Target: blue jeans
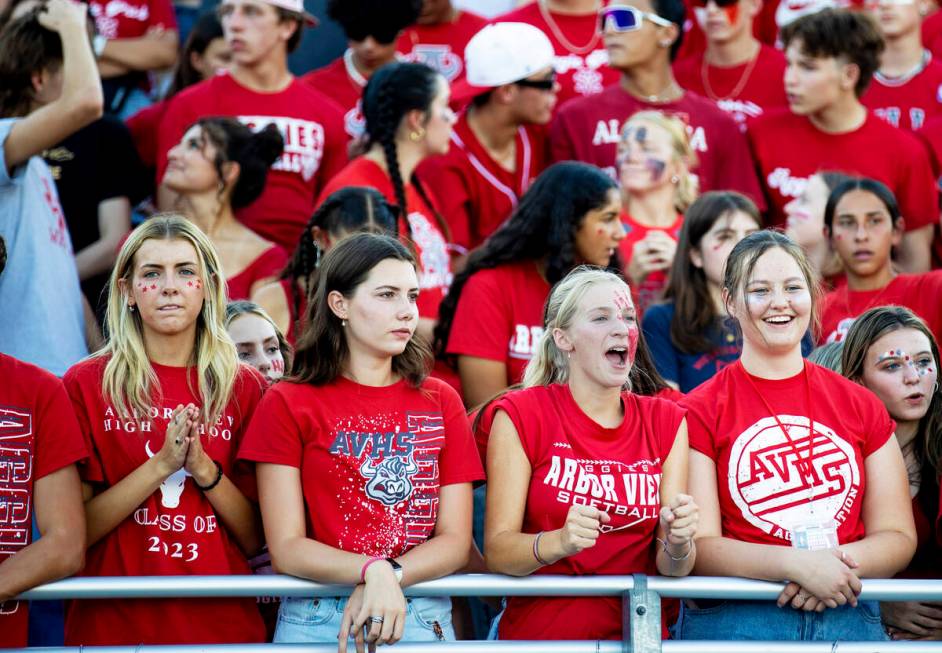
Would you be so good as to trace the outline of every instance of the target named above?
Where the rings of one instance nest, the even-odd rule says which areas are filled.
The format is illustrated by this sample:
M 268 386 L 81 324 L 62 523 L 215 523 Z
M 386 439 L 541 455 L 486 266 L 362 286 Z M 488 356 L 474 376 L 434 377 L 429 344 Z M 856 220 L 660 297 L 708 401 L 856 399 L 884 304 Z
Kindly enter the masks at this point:
M 778 608 L 774 602 L 762 601 L 730 601 L 711 602 L 709 607 L 695 609 L 682 602 L 679 619 L 671 629 L 672 638 L 684 640 L 746 640 L 779 641 L 887 641 L 888 637 L 882 627 L 879 605 L 877 601 L 860 601 L 857 608 L 846 606 L 826 610 L 821 613 L 796 610 L 790 607 Z
M 336 642 L 347 598 L 331 597 L 315 598 L 284 598 L 281 603 L 273 641 L 277 643 L 301 643 Z M 403 641 L 407 642 L 438 641 L 455 641 L 456 637 L 452 626 L 451 601 L 449 597 L 419 597 L 407 599 L 407 609 Z

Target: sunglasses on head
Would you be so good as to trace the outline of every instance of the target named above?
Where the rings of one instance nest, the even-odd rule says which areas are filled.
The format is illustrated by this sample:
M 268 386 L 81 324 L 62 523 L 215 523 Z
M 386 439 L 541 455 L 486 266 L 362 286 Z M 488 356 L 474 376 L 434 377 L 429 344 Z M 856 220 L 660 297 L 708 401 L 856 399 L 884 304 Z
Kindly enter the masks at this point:
M 647 20 L 659 26 L 666 27 L 673 25 L 670 21 L 656 14 L 642 11 L 634 7 L 621 5 L 610 5 L 600 10 L 599 21 L 600 30 L 604 32 L 608 29 L 618 32 L 627 32 L 641 29 L 643 21 Z
M 536 80 L 525 79 L 514 82 L 514 85 L 522 87 L 538 89 L 539 90 L 548 91 L 553 90 L 556 84 L 556 77 L 555 72 L 545 78 Z
M 716 6 L 720 8 L 724 8 L 738 4 L 739 0 L 713 0 Z M 710 0 L 692 0 L 693 6 L 700 8 L 705 8 Z

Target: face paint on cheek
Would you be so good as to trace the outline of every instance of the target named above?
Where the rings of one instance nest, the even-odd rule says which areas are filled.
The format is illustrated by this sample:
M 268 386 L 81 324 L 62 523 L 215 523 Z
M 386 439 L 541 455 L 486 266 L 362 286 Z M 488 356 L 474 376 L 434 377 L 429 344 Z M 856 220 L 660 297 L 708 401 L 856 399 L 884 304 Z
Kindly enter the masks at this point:
M 283 374 L 285 370 L 285 364 L 283 359 L 279 358 L 272 361 L 272 370 L 280 374 Z
M 147 293 L 148 289 L 146 283 L 139 283 L 137 287 L 143 293 Z
M 662 177 L 666 168 L 666 162 L 657 158 L 646 157 L 645 162 L 645 167 L 650 173 L 652 182 L 657 181 Z
M 737 3 L 723 8 L 723 12 L 724 12 L 730 25 L 735 25 L 738 19 L 739 13 L 739 6 L 738 1 Z
M 637 325 L 632 325 L 629 329 L 628 333 L 629 343 L 628 341 L 627 360 L 628 364 L 633 366 L 636 356 L 639 339 L 639 330 Z

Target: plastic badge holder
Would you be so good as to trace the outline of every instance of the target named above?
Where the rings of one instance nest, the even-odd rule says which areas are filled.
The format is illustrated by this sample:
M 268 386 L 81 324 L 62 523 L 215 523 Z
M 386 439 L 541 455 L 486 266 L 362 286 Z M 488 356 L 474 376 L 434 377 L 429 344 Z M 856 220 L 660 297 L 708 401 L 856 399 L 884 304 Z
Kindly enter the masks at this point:
M 837 523 L 831 520 L 827 522 L 806 524 L 795 527 L 792 532 L 792 547 L 808 550 L 816 550 L 833 549 L 838 547 Z

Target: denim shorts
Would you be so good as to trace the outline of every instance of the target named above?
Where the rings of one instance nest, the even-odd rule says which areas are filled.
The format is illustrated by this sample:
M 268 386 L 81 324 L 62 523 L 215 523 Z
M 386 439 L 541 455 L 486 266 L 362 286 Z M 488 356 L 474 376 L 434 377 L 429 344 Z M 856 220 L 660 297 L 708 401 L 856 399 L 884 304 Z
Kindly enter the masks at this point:
M 273 642 L 278 643 L 303 643 L 336 642 L 347 598 L 333 597 L 314 598 L 285 598 L 281 601 Z M 408 597 L 403 642 L 455 641 L 456 637 L 452 626 L 451 601 L 450 597 Z
M 682 600 L 680 615 L 671 632 L 672 638 L 684 640 L 749 640 L 772 641 L 887 641 L 888 637 L 882 625 L 879 603 L 875 601 L 859 601 L 857 607 L 843 606 L 821 612 L 807 612 L 787 607 L 779 608 L 773 601 L 711 601 L 709 607 L 691 608 Z

